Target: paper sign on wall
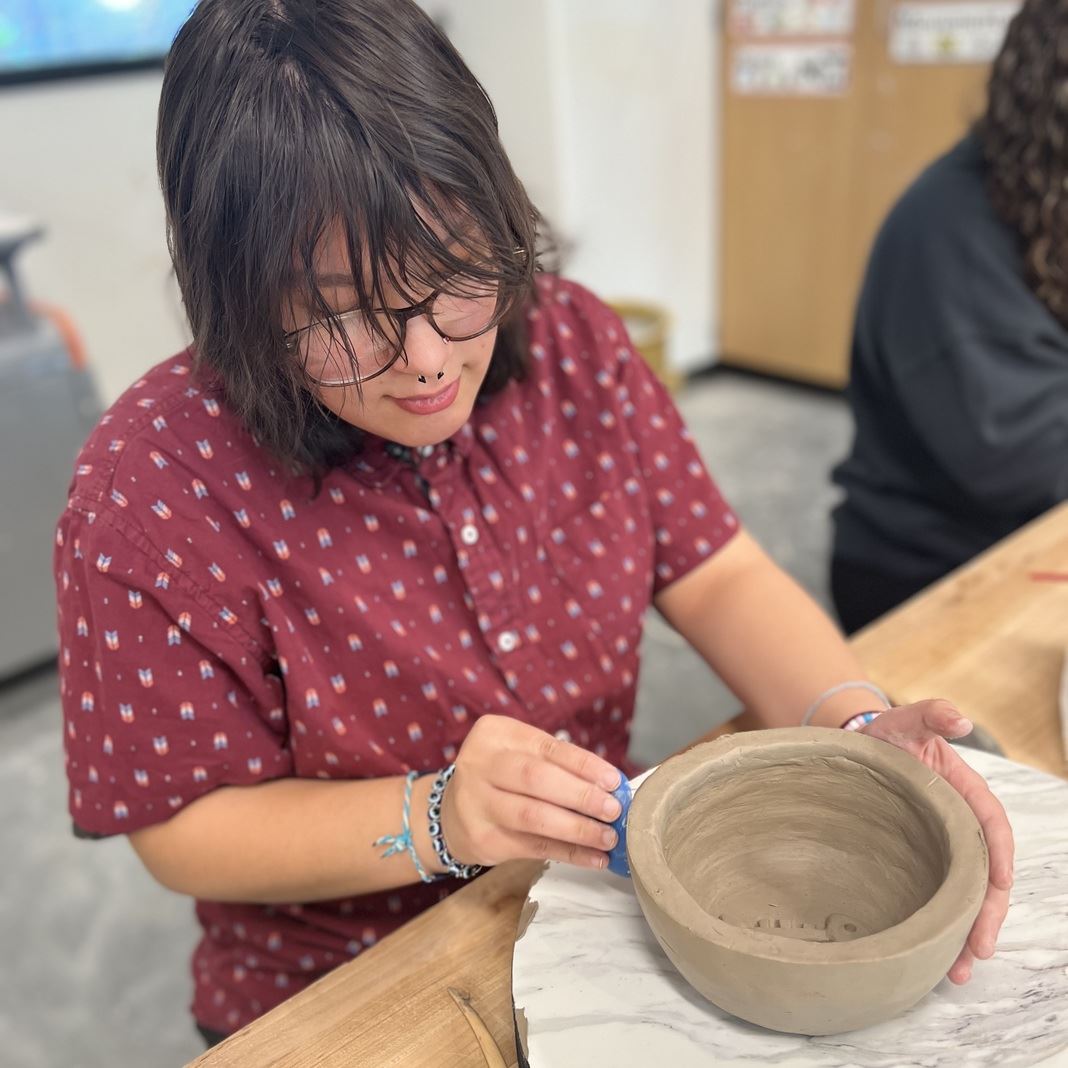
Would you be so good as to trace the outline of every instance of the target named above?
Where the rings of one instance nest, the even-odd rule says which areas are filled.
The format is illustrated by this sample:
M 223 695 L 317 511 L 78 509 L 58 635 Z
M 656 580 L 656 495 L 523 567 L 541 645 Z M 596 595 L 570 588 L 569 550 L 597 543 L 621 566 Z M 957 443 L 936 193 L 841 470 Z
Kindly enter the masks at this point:
M 738 95 L 828 96 L 845 94 L 849 85 L 852 49 L 847 43 L 833 42 L 816 44 L 764 44 L 739 46 L 734 50 L 731 68 L 731 88 Z
M 831 36 L 852 34 L 854 22 L 854 0 L 733 0 L 730 7 L 729 28 L 732 35 L 736 37 L 798 36 L 816 35 Z
M 894 62 L 904 64 L 985 63 L 994 58 L 1001 46 L 1009 22 L 1019 9 L 1021 0 L 956 0 L 938 3 L 903 2 L 896 4 L 892 12 L 889 33 L 889 53 Z

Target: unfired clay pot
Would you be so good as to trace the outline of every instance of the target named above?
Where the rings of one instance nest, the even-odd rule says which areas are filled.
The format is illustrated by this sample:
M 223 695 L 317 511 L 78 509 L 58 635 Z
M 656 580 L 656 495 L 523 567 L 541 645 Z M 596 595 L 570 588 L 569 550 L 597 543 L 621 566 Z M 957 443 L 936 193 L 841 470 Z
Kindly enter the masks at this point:
M 983 900 L 988 880 L 987 850 L 978 824 L 968 805 L 941 777 L 895 746 L 855 733 L 822 728 L 791 728 L 737 734 L 701 745 L 666 762 L 639 787 L 628 815 L 627 848 L 634 886 L 647 922 L 679 972 L 708 1000 L 738 1017 L 774 1030 L 812 1035 L 841 1033 L 889 1019 L 915 1004 L 943 978 L 960 951 Z

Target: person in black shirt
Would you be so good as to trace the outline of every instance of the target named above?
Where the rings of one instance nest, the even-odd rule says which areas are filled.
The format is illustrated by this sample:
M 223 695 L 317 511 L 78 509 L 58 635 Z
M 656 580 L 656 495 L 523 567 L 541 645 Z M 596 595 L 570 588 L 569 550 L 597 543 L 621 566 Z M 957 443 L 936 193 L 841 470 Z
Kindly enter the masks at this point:
M 856 314 L 848 394 L 856 424 L 852 452 L 833 474 L 846 496 L 834 513 L 832 593 L 844 630 L 852 633 L 1068 496 L 1068 4 L 1060 0 L 1027 0 L 1011 24 L 990 76 L 987 110 L 967 136 L 921 175 L 891 211 L 874 243 Z

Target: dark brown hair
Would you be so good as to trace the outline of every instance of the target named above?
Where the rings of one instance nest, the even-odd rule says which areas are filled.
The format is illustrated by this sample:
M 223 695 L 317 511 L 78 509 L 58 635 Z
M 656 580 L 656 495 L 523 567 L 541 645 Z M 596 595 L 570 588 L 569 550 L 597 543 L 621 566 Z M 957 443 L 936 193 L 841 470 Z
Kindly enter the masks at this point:
M 988 168 L 988 186 L 992 202 L 1002 218 L 1021 235 L 1030 285 L 1060 323 L 1068 326 L 1068 0 L 1027 0 L 1012 21 L 990 74 L 987 110 L 976 126 Z
M 534 297 L 535 245 L 540 218 L 515 175 L 498 138 L 496 114 L 485 92 L 441 31 L 412 0 L 202 0 L 175 39 L 167 59 L 159 111 L 157 151 L 170 251 L 192 333 L 197 364 L 219 381 L 229 402 L 259 441 L 300 470 L 319 474 L 358 453 L 363 435 L 319 405 L 284 339 L 284 310 L 297 290 L 316 319 L 333 312 L 315 279 L 314 254 L 328 228 L 339 224 L 350 258 L 359 307 L 385 307 L 384 289 L 463 289 L 465 284 L 496 285 L 505 312 L 482 393 L 494 392 L 524 373 L 526 354 L 522 306 Z

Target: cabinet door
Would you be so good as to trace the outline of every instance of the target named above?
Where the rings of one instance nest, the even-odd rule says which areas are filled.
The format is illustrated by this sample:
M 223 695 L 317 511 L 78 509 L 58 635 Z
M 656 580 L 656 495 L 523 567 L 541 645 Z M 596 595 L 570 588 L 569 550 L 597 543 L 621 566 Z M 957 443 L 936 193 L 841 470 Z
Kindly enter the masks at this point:
M 889 57 L 889 36 L 896 0 L 856 0 L 853 33 L 830 42 L 852 47 L 849 81 L 841 92 L 827 95 L 758 94 L 738 92 L 732 75 L 740 49 L 751 48 L 758 40 L 732 35 L 731 10 L 736 0 L 728 0 L 723 36 L 722 241 L 720 260 L 721 353 L 723 362 L 835 388 L 846 383 L 853 308 L 872 238 L 893 202 L 924 165 L 958 139 L 983 106 L 987 66 L 977 63 L 899 64 Z M 760 46 L 787 49 L 829 39 L 759 38 Z

